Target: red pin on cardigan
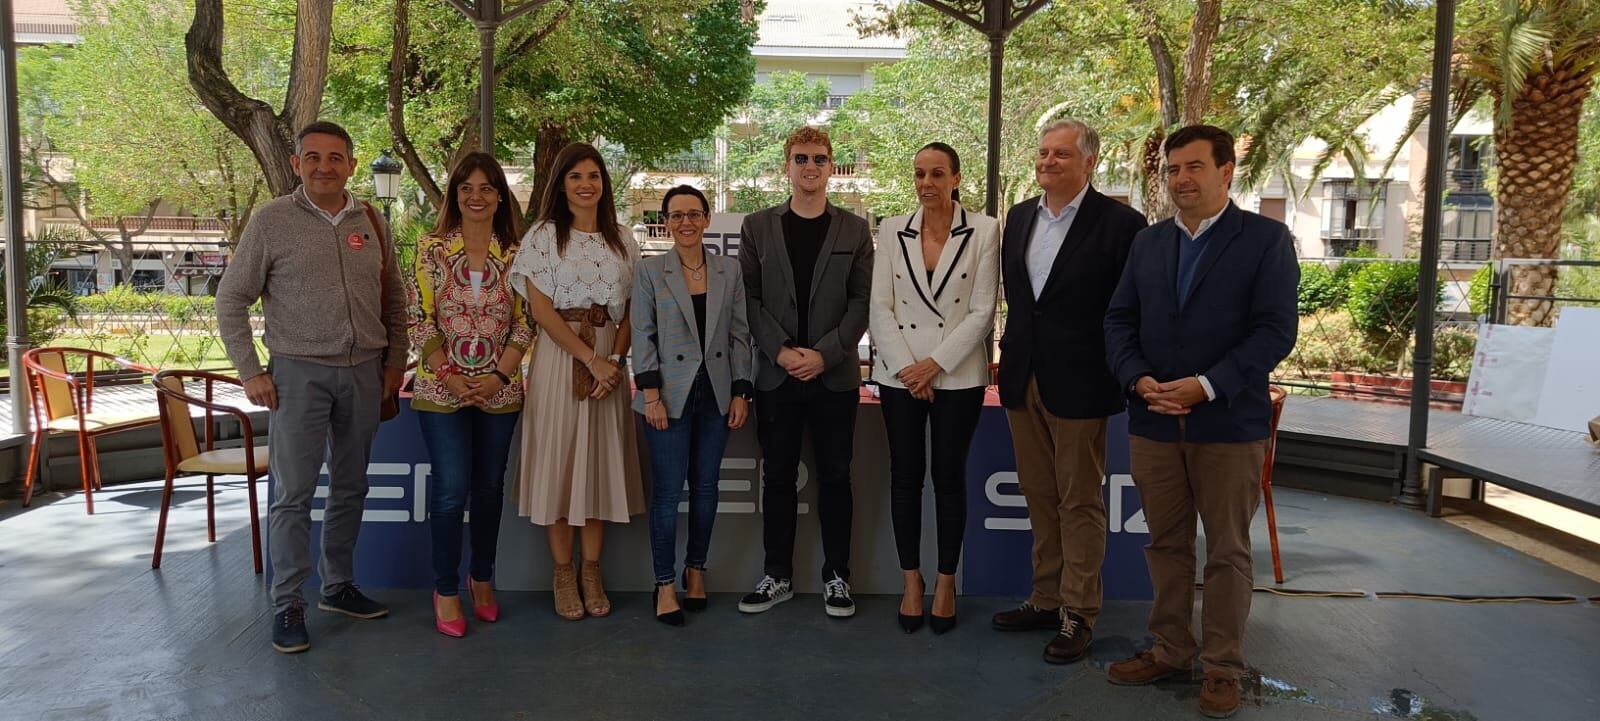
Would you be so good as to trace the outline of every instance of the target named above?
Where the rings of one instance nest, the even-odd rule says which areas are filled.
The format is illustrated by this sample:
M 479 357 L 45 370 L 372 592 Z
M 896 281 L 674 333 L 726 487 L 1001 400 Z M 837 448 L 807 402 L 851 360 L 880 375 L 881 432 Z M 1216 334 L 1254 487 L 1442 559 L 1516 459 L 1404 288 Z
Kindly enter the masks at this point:
M 360 233 L 351 233 L 347 238 L 347 244 L 354 250 L 358 251 L 364 248 L 365 241 Z

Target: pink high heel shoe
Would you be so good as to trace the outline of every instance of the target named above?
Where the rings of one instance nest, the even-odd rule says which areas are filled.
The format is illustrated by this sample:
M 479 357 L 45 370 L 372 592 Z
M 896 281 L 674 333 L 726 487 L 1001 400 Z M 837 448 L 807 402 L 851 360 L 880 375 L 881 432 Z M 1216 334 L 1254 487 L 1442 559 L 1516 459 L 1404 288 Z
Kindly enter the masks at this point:
M 434 600 L 435 620 L 436 630 L 445 635 L 459 638 L 465 635 L 467 628 L 467 623 L 464 615 L 453 621 L 445 621 L 439 613 L 440 596 L 436 590 L 433 595 Z
M 488 587 L 489 582 L 480 582 L 469 577 L 468 589 L 472 604 L 472 611 L 475 618 L 487 623 L 493 623 L 497 621 L 499 616 L 499 607 L 497 602 L 484 603 L 480 605 L 473 590 L 475 584 L 482 583 Z

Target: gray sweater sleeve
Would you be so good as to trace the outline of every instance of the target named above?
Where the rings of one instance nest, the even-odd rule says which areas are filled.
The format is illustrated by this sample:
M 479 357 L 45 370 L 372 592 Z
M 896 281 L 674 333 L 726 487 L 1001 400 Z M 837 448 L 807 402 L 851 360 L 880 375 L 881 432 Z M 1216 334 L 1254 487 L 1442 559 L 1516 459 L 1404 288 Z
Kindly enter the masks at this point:
M 265 372 L 255 350 L 253 334 L 249 318 L 249 309 L 261 296 L 269 269 L 265 256 L 266 244 L 258 217 L 247 225 L 231 257 L 218 287 L 215 304 L 219 332 L 228 357 L 242 380 L 248 380 Z

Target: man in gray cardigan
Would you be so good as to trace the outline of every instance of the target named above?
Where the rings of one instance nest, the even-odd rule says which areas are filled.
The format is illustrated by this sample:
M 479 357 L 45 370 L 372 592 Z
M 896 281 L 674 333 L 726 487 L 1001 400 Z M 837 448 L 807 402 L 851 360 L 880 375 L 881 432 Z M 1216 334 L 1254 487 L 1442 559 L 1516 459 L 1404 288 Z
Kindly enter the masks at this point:
M 848 585 L 853 502 L 849 476 L 861 376 L 857 346 L 867 328 L 874 251 L 867 221 L 826 201 L 827 183 L 832 171 L 832 145 L 824 131 L 804 126 L 786 141 L 784 168 L 793 190 L 789 202 L 748 215 L 742 224 L 740 259 L 745 284 L 749 324 L 756 343 L 757 433 L 763 456 L 764 577 L 739 605 L 740 612 L 761 613 L 791 598 L 797 509 L 797 475 L 803 436 L 809 430 L 815 451 L 819 517 L 824 554 L 822 570 L 824 610 L 830 617 L 849 617 L 855 612 Z
M 318 121 L 299 131 L 291 163 L 303 183 L 290 194 L 263 204 L 249 221 L 219 286 L 216 301 L 220 335 L 252 403 L 270 409 L 270 467 L 275 486 L 269 517 L 270 560 L 272 567 L 273 647 L 284 654 L 309 649 L 301 587 L 311 574 L 310 542 L 311 504 L 325 458 L 330 469 L 319 570 L 322 585 L 319 609 L 367 619 L 385 616 L 389 609 L 362 594 L 353 583 L 353 554 L 368 489 L 366 470 L 383 400 L 400 388 L 407 359 L 406 299 L 386 228 L 344 188 L 356 165 L 349 133 L 335 124 Z M 259 299 L 263 302 L 270 365 L 263 369 L 255 350 L 248 309 Z

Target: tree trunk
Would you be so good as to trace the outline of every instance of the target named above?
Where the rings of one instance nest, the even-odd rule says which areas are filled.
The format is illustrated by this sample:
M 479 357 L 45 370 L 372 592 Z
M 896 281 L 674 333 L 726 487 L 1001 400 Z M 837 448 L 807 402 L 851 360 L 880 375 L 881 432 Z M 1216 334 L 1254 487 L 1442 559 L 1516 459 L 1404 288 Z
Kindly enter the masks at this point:
M 317 119 L 326 82 L 333 0 L 297 0 L 296 34 L 284 111 L 276 115 L 268 103 L 245 95 L 230 81 L 222 61 L 224 18 L 221 0 L 195 0 L 195 15 L 185 39 L 189 79 L 200 100 L 215 116 L 250 148 L 262 170 L 269 190 L 276 196 L 288 194 L 299 183 L 288 158 L 293 154 L 293 135 L 300 127 Z
M 410 175 L 422 191 L 430 204 L 436 209 L 441 209 L 444 201 L 444 194 L 431 176 L 431 172 L 416 150 L 405 125 L 404 91 L 407 85 L 407 70 L 409 56 L 409 0 L 395 0 L 393 39 L 388 70 L 388 84 L 386 105 L 388 123 L 395 146 Z
M 541 217 L 540 203 L 546 187 L 551 181 L 550 176 L 556 156 L 571 140 L 565 127 L 548 125 L 540 128 L 535 146 L 531 195 L 525 213 L 526 224 L 530 225 Z
M 1584 103 L 1592 89 L 1593 76 L 1566 65 L 1552 65 L 1547 61 L 1534 70 L 1512 103 L 1510 122 L 1495 127 L 1495 149 L 1499 166 L 1497 202 L 1496 254 L 1502 258 L 1558 258 L 1562 235 L 1562 220 L 1577 161 L 1578 127 Z M 1556 294 L 1557 268 L 1554 264 L 1511 267 L 1508 294 L 1548 298 Z M 1507 322 L 1514 325 L 1547 326 L 1554 324 L 1553 301 L 1535 298 L 1509 300 L 1507 307 Z
M 1158 103 L 1161 124 L 1144 139 L 1141 167 L 1141 204 L 1146 217 L 1152 222 L 1163 220 L 1172 215 L 1174 211 L 1165 189 L 1161 145 L 1169 128 L 1176 126 L 1179 121 L 1178 83 L 1176 77 L 1176 66 L 1165 39 L 1161 34 L 1155 9 L 1148 0 L 1134 3 L 1139 15 L 1141 31 L 1150 50 L 1157 71 Z
M 1191 30 L 1189 43 L 1184 55 L 1183 124 L 1190 125 L 1204 122 L 1212 92 L 1212 74 L 1213 44 L 1219 32 L 1221 0 L 1198 0 Z

